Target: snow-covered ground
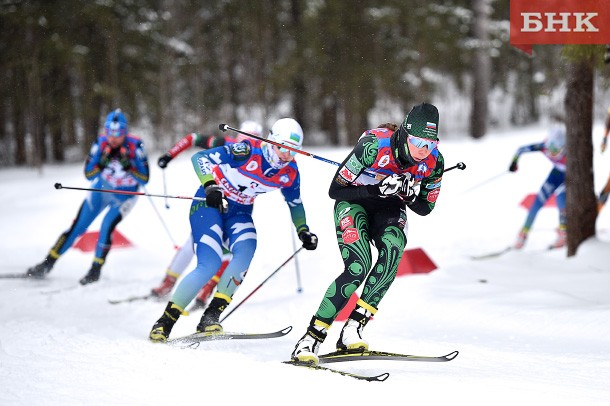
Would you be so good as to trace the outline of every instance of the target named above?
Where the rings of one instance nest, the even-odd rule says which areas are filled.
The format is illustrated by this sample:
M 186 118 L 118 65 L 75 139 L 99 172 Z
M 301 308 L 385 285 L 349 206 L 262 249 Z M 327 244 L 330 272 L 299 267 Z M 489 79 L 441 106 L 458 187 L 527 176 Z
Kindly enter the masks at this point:
M 582 245 L 576 257 L 567 260 L 564 249 L 548 252 L 543 249 L 554 240 L 558 218 L 556 208 L 542 208 L 525 249 L 493 259 L 473 261 L 470 256 L 499 250 L 512 243 L 527 213 L 518 203 L 528 194 L 537 192 L 551 165 L 539 152 L 523 155 L 518 173 L 506 172 L 516 147 L 545 138 L 544 128 L 530 128 L 509 133 L 493 134 L 481 141 L 455 140 L 440 143 L 448 167 L 462 160 L 468 169 L 446 173 L 436 210 L 426 218 L 410 213 L 408 248 L 421 247 L 439 267 L 433 273 L 399 276 L 381 304 L 380 311 L 364 332 L 373 349 L 424 355 L 440 355 L 459 349 L 460 355 L 450 363 L 366 361 L 333 365 L 338 368 L 366 374 L 391 373 L 384 383 L 363 382 L 333 374 L 283 365 L 316 309 L 328 284 L 343 268 L 333 235 L 332 204 L 326 193 L 336 167 L 299 155 L 304 198 L 311 230 L 321 238 L 318 250 L 300 252 L 297 263 L 290 262 L 223 323 L 228 331 L 269 331 L 293 325 L 293 331 L 285 337 L 270 340 L 206 343 L 197 349 L 180 349 L 151 343 L 146 339 L 152 325 L 162 313 L 166 302 L 144 301 L 112 305 L 107 300 L 145 294 L 159 283 L 174 253 L 174 244 L 181 245 L 188 235 L 188 201 L 171 199 L 167 210 L 164 199 L 140 197 L 134 211 L 117 227 L 135 246 L 111 251 L 99 282 L 82 288 L 77 281 L 88 271 L 93 253 L 69 250 L 45 281 L 0 279 L 0 405 L 128 405 L 222 403 L 227 404 L 366 404 L 373 401 L 389 404 L 438 404 L 513 405 L 517 404 L 610 405 L 610 210 L 603 211 L 597 221 L 597 237 Z M 45 166 L 41 172 L 30 169 L 7 169 L 0 171 L 0 225 L 0 273 L 22 272 L 43 258 L 60 233 L 70 225 L 86 192 L 53 189 L 55 181 L 67 186 L 87 187 L 81 165 Z M 278 191 L 258 198 L 254 216 L 259 235 L 259 248 L 249 272 L 233 303 L 238 304 L 296 249 L 288 212 Z M 187 153 L 172 162 L 166 172 L 168 194 L 192 196 L 198 184 Z M 595 152 L 596 192 L 602 187 L 610 173 L 610 156 Z M 171 336 L 193 333 L 201 314 L 199 310 L 179 320 Z M 164 193 L 162 177 L 155 155 L 151 156 L 152 179 L 146 190 L 150 193 Z M 340 162 L 348 149 L 311 149 L 313 153 Z M 338 322 L 330 331 L 322 352 L 332 351 L 340 330 Z M 593 144 L 598 148 L 602 129 L 596 125 Z M 97 220 L 89 230 L 100 227 Z

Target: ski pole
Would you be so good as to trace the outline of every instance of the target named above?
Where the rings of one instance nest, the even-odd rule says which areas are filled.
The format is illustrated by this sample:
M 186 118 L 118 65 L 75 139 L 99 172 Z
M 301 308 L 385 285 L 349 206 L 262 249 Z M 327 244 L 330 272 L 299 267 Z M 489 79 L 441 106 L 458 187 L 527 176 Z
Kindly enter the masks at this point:
M 443 171 L 446 172 L 447 172 L 457 168 L 458 169 L 463 170 L 467 167 L 466 166 L 463 162 L 458 162 L 457 164 L 448 168 Z
M 469 192 L 495 180 L 503 176 L 509 172 L 502 172 L 500 173 L 495 175 L 477 184 L 462 192 L 462 194 L 468 193 Z
M 272 277 L 279 271 L 293 258 L 303 249 L 302 245 L 273 272 L 260 284 L 247 296 L 228 313 L 221 319 L 218 321 L 222 322 L 228 317 L 238 308 L 245 302 L 257 291 Z
M 166 196 L 167 194 L 167 188 L 165 171 L 163 168 L 162 171 L 163 177 L 162 175 L 163 181 L 163 192 Z M 169 197 L 165 196 L 165 207 L 166 209 L 170 209 L 170 207 L 168 202 L 168 198 Z
M 224 131 L 229 130 L 254 138 L 271 144 L 276 146 L 280 148 L 284 148 L 297 153 L 308 156 L 313 158 L 336 166 L 340 166 L 340 164 L 336 162 L 302 150 L 298 149 L 276 142 L 272 140 L 266 139 L 256 135 L 245 132 L 230 126 L 226 124 L 220 124 L 219 129 L 224 132 Z M 363 172 L 367 176 L 378 179 L 383 178 L 386 176 L 367 170 Z M 458 162 L 457 164 L 451 167 L 444 170 L 445 172 L 458 168 L 456 169 L 464 170 L 467 166 L 462 162 Z
M 326 158 L 295 148 L 277 142 L 272 140 L 266 139 L 262 137 L 239 130 L 226 124 L 220 124 L 219 129 L 224 132 L 224 131 L 229 130 L 251 137 L 276 146 L 279 148 L 284 148 L 294 152 L 300 154 L 331 164 L 336 166 L 340 166 L 339 163 Z M 377 174 L 366 169 L 363 173 L 368 176 L 373 178 L 377 178 L 377 176 L 386 177 L 383 175 Z
M 98 192 L 119 194 L 134 195 L 138 195 L 154 197 L 159 197 L 179 199 L 183 199 L 200 201 L 204 201 L 207 199 L 201 197 L 181 196 L 164 195 L 143 193 L 143 192 L 128 191 L 111 189 L 84 188 L 64 186 L 60 183 L 55 183 L 55 189 L 62 189 L 77 190 Z
M 171 234 L 168 227 L 162 217 L 151 197 L 147 192 L 146 187 L 142 187 L 147 194 L 148 199 L 150 202 L 155 212 L 166 232 L 169 238 L 173 245 L 174 249 L 178 250 L 180 248 L 176 243 Z
M 302 288 L 300 274 L 300 270 L 298 257 L 295 257 L 295 265 L 297 284 L 297 293 L 302 293 Z M 292 227 L 291 229 L 292 243 L 293 249 L 296 249 L 296 241 L 295 234 L 296 233 L 292 232 Z

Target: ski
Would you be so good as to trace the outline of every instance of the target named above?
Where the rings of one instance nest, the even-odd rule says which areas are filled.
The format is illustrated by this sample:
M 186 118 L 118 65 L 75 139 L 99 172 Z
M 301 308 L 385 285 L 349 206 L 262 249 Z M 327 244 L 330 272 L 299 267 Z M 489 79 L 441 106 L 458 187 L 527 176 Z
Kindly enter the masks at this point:
M 383 382 L 389 377 L 389 373 L 384 373 L 377 375 L 363 375 L 344 371 L 323 366 L 307 362 L 301 362 L 293 360 L 288 361 L 283 361 L 283 363 L 295 366 L 309 369 L 314 370 L 318 370 L 330 372 L 357 379 L 362 380 L 373 382 Z
M 108 300 L 109 303 L 115 305 L 113 304 L 129 303 L 135 301 L 146 300 L 156 297 L 152 293 L 148 293 L 150 294 L 137 296 L 132 296 L 122 299 L 113 300 L 111 299 Z
M 71 290 L 75 290 L 79 288 L 79 287 L 83 285 L 77 284 L 79 285 L 74 285 L 62 288 L 51 290 L 39 292 L 42 294 L 52 295 L 54 294 L 63 293 Z
M 512 250 L 512 247 L 507 247 L 501 250 L 492 252 L 485 254 L 469 257 L 473 260 L 481 260 L 495 258 L 499 257 Z
M 166 344 L 173 345 L 184 346 L 189 347 L 195 345 L 195 348 L 200 342 L 210 341 L 233 340 L 260 339 L 264 339 L 281 337 L 287 335 L 292 330 L 292 326 L 287 327 L 277 331 L 265 333 L 252 333 L 230 332 L 224 332 L 216 334 L 202 333 L 196 333 L 168 340 Z
M 365 360 L 383 360 L 406 361 L 433 362 L 447 362 L 456 358 L 459 353 L 458 351 L 454 351 L 448 354 L 440 356 L 433 356 L 411 355 L 379 351 L 365 350 L 367 351 L 357 350 L 350 350 L 346 351 L 338 351 L 321 355 L 319 357 L 319 364 Z
M 5 274 L 0 274 L 0 279 L 39 279 L 37 278 L 33 278 L 29 276 L 25 273 L 9 273 Z
M 509 246 L 501 250 L 493 252 L 476 256 L 469 257 L 473 260 L 481 260 L 495 258 L 499 257 L 511 251 L 519 251 L 519 250 Z M 534 254 L 541 254 L 547 252 L 553 251 L 564 247 L 550 246 L 542 249 L 526 250 L 521 252 L 527 253 Z

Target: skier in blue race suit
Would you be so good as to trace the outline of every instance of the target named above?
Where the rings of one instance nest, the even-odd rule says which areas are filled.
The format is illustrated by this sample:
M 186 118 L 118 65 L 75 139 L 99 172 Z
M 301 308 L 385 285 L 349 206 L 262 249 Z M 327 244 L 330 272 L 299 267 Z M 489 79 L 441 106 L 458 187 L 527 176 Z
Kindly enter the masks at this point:
M 242 141 L 248 138 L 240 133 L 233 134 L 211 135 L 196 133 L 190 133 L 181 139 L 168 151 L 159 158 L 158 163 L 159 167 L 164 170 L 173 159 L 185 151 L 195 146 L 204 149 L 208 149 Z M 188 238 L 176 253 L 166 270 L 161 284 L 151 290 L 151 294 L 158 298 L 166 296 L 172 291 L 177 280 L 187 268 L 195 254 L 192 236 L 190 232 Z M 204 307 L 216 286 L 229 261 L 231 254 L 225 250 L 225 254 L 223 258 L 223 264 L 219 270 L 200 291 L 195 300 L 195 304 L 191 310 Z M 250 120 L 246 120 L 240 124 L 240 131 L 255 135 L 259 137 L 262 136 L 262 126 L 257 122 Z
M 252 217 L 253 204 L 258 195 L 280 189 L 289 208 L 294 226 L 305 249 L 314 250 L 317 246 L 317 236 L 309 231 L 304 208 L 300 194 L 300 174 L 294 158 L 295 152 L 269 143 L 256 140 L 246 141 L 198 152 L 192 158 L 193 165 L 201 184 L 195 196 L 207 199 L 203 201 L 193 200 L 190 211 L 190 222 L 197 260 L 196 268 L 181 280 L 167 305 L 163 314 L 152 327 L 149 337 L 153 342 L 165 342 L 180 315 L 185 314 L 184 309 L 195 297 L 197 293 L 218 271 L 221 266 L 224 247 L 232 253 L 232 257 L 217 285 L 217 290 L 197 326 L 197 332 L 216 334 L 223 332 L 218 318 L 231 301 L 234 293 L 242 282 L 256 249 L 257 236 Z M 273 125 L 268 139 L 295 149 L 301 149 L 304 134 L 299 124 L 294 119 L 282 118 Z
M 566 165 L 565 142 L 565 128 L 562 126 L 558 126 L 551 129 L 546 139 L 542 142 L 522 146 L 517 150 L 509 167 L 509 172 L 516 172 L 518 169 L 518 162 L 519 158 L 523 153 L 536 152 L 541 152 L 552 162 L 553 167 L 547 178 L 541 187 L 534 202 L 529 210 L 527 217 L 518 235 L 517 240 L 513 246 L 514 249 L 521 249 L 525 244 L 531 227 L 539 211 L 550 197 L 554 194 L 556 195 L 556 201 L 559 212 L 559 226 L 557 232 L 557 239 L 548 249 L 565 247 L 567 234 L 566 233 L 566 198 L 565 179 Z
M 85 166 L 85 177 L 92 182 L 91 187 L 97 189 L 111 189 L 125 191 L 137 191 L 140 185 L 145 185 L 149 178 L 149 166 L 141 139 L 128 133 L 127 119 L 119 108 L 107 115 L 104 134 L 98 137 L 91 147 Z M 69 249 L 78 237 L 82 235 L 99 214 L 107 208 L 108 210 L 101 224 L 93 262 L 89 271 L 79 282 L 84 285 L 97 281 L 100 277 L 101 269 L 112 245 L 112 233 L 121 220 L 130 212 L 136 201 L 136 196 L 130 195 L 99 192 L 89 192 L 82 204 L 74 221 L 69 229 L 62 233 L 44 260 L 27 271 L 28 276 L 34 278 L 43 278 L 51 271 L 57 259 Z

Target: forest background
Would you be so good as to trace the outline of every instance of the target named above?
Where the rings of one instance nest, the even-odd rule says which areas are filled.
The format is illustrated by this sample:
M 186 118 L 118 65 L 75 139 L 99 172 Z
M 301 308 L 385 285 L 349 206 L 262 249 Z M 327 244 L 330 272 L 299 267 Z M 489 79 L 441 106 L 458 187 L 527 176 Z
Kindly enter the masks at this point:
M 134 132 L 142 137 L 150 156 L 167 149 L 188 132 L 217 133 L 219 123 L 238 125 L 241 120 L 255 119 L 267 128 L 279 118 L 289 116 L 301 122 L 305 132 L 305 146 L 352 146 L 363 131 L 387 122 L 400 123 L 412 106 L 424 101 L 436 104 L 441 114 L 440 139 L 482 138 L 489 132 L 559 119 L 566 123 L 568 256 L 575 255 L 578 245 L 596 233 L 597 202 L 594 188 L 592 131 L 594 119 L 603 120 L 610 101 L 610 51 L 603 45 L 536 45 L 532 57 L 510 46 L 510 2 L 505 0 L 449 0 L 439 4 L 422 0 L 331 1 L 327 0 L 92 0 L 3 0 L 0 4 L 0 167 L 24 166 L 42 169 L 44 164 L 82 161 L 111 108 L 123 108 Z
M 205 0 L 112 0 L 4 1 L 0 4 L 0 166 L 40 166 L 45 163 L 82 160 L 109 110 L 118 106 L 125 111 L 132 127 L 143 132 L 148 152 L 166 149 L 187 132 L 217 133 L 219 123 L 239 124 L 244 119 L 256 119 L 267 127 L 282 115 L 296 118 L 306 130 L 306 145 L 351 145 L 363 130 L 387 121 L 400 121 L 412 105 L 425 101 L 436 103 L 441 111 L 441 135 L 446 138 L 468 136 L 481 139 L 490 129 L 522 126 L 563 113 L 569 66 L 560 46 L 536 46 L 533 58 L 509 46 L 509 1 L 490 0 L 451 0 L 438 4 L 422 0 L 333 1 L 315 0 Z M 593 104 L 593 117 L 602 120 L 608 103 L 610 68 L 601 64 L 594 74 L 596 94 L 606 101 Z M 605 47 L 597 45 L 601 57 Z

